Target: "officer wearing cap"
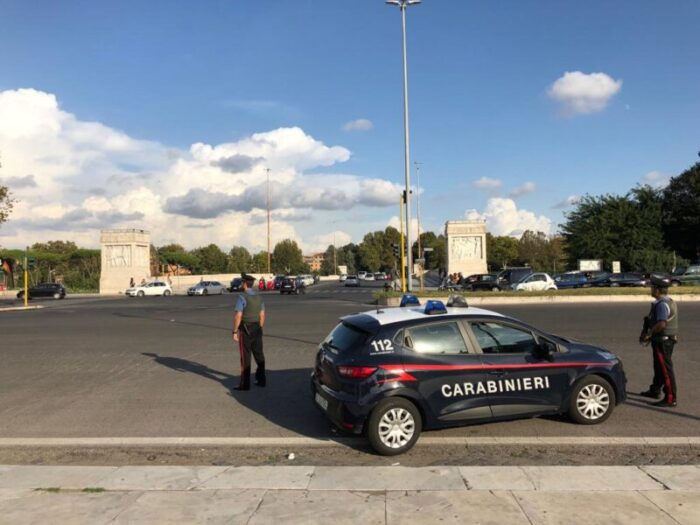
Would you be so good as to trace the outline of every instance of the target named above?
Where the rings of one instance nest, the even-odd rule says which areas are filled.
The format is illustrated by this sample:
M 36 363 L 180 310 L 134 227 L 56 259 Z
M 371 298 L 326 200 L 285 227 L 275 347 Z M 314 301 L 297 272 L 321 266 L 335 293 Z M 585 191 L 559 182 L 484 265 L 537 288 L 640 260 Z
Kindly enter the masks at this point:
M 265 361 L 263 350 L 263 328 L 265 321 L 265 308 L 261 296 L 253 288 L 255 277 L 243 274 L 242 279 L 242 288 L 243 292 L 238 298 L 235 309 L 233 332 L 233 340 L 239 344 L 241 370 L 239 384 L 236 390 L 250 390 L 251 354 L 255 360 L 257 366 L 255 374 L 255 384 L 262 387 L 266 386 Z
M 676 383 L 672 360 L 673 349 L 677 341 L 678 329 L 678 309 L 676 303 L 667 295 L 670 279 L 652 276 L 651 281 L 652 285 L 651 294 L 656 300 L 651 306 L 650 314 L 645 320 L 645 328 L 640 336 L 640 342 L 645 343 L 651 342 L 653 353 L 654 376 L 652 384 L 647 391 L 641 393 L 642 396 L 658 400 L 663 390 L 664 398 L 653 405 L 665 407 L 675 407 L 677 403 L 677 396 Z

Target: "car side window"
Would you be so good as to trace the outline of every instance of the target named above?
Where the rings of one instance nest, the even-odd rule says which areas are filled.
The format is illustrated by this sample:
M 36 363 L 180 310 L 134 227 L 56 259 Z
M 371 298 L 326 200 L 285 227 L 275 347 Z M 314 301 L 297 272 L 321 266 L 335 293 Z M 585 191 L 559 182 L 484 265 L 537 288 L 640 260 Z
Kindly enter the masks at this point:
M 443 323 L 434 323 L 412 327 L 405 331 L 406 336 L 405 339 L 407 346 L 417 353 L 432 354 L 466 354 L 468 351 L 464 338 L 457 322 L 445 322 Z
M 484 353 L 493 354 L 518 353 L 528 353 L 533 351 L 536 347 L 537 343 L 532 333 L 526 330 L 494 322 L 472 322 L 470 325 L 473 333 L 476 338 L 479 345 Z

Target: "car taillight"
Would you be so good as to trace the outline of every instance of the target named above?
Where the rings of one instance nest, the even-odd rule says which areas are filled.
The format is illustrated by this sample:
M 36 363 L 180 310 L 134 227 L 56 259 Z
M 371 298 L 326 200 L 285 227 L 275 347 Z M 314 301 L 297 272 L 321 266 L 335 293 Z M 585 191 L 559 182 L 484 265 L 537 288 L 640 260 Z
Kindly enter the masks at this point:
M 377 369 L 376 367 L 367 367 L 345 366 L 338 366 L 337 369 L 339 375 L 345 378 L 358 379 L 363 379 L 368 377 L 372 375 Z

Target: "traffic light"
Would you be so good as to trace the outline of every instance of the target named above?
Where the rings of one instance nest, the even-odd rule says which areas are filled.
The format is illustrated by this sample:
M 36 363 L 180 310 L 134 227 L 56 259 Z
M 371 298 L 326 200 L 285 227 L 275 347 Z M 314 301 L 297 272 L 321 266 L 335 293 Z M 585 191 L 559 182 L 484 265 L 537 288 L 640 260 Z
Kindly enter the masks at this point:
M 398 259 L 400 256 L 400 247 L 398 243 L 392 243 L 392 249 L 394 257 Z

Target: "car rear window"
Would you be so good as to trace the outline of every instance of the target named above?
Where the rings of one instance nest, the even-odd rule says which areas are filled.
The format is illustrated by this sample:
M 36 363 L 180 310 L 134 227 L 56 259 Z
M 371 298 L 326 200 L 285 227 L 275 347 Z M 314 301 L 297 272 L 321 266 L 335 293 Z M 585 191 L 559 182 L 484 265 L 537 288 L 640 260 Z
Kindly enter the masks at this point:
M 360 347 L 365 341 L 369 334 L 350 325 L 343 323 L 339 323 L 331 332 L 324 341 L 324 344 L 339 352 L 345 352 Z

